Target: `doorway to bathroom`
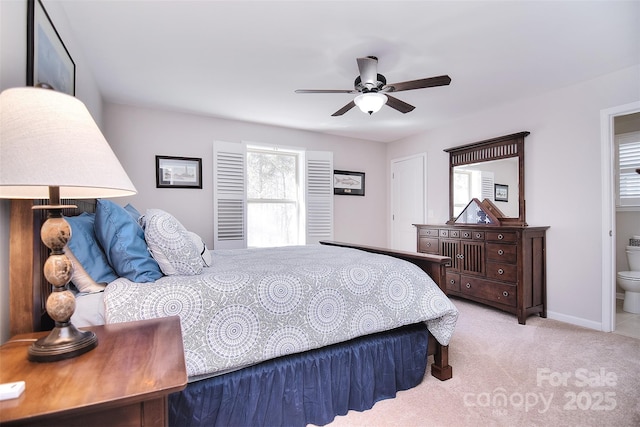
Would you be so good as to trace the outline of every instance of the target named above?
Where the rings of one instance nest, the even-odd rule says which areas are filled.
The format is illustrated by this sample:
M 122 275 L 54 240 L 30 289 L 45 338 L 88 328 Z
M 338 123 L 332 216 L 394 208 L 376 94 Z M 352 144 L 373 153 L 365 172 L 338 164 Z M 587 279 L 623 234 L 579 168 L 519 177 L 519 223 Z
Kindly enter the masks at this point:
M 616 208 L 616 189 L 617 169 L 615 151 L 616 135 L 640 131 L 640 101 L 601 111 L 602 167 L 603 198 L 602 203 L 602 234 L 603 238 L 602 253 L 603 270 L 602 283 L 602 330 L 608 332 L 612 331 L 640 338 L 640 315 L 631 315 L 625 312 L 616 312 L 621 302 L 618 298 L 623 296 L 616 283 L 616 273 L 621 268 L 626 268 L 625 241 L 628 241 L 629 235 L 637 234 L 637 225 L 640 221 L 640 210 L 625 211 L 620 214 Z

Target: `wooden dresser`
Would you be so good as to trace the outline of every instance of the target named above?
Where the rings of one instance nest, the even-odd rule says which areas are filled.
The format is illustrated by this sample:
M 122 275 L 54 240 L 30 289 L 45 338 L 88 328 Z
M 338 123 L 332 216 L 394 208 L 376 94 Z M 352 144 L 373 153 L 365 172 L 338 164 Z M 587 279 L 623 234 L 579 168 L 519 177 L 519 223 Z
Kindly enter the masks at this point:
M 528 315 L 537 313 L 542 317 L 546 317 L 546 287 L 545 236 L 547 227 L 511 226 L 433 225 L 416 224 L 417 230 L 417 252 L 447 256 L 452 259 L 452 264 L 447 270 L 446 276 L 447 286 L 447 294 L 479 302 L 517 315 L 519 324 L 525 324 Z

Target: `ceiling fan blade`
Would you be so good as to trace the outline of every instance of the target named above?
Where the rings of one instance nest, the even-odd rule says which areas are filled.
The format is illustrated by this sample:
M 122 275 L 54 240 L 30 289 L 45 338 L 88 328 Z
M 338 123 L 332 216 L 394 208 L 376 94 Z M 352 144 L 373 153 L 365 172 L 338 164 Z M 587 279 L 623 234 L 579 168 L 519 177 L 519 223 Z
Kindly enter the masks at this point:
M 377 68 L 378 58 L 370 56 L 369 57 L 357 58 L 358 67 L 362 84 L 369 88 L 376 87 L 377 77 Z
M 342 115 L 351 109 L 355 107 L 355 103 L 356 102 L 352 101 L 346 105 L 339 110 L 332 114 L 333 117 L 340 116 Z
M 398 99 L 387 94 L 388 95 L 386 95 L 388 99 L 386 105 L 397 110 L 398 111 L 405 114 L 415 109 L 415 107 L 414 106 L 407 103 Z
M 303 89 L 302 89 L 295 90 L 295 93 L 349 93 L 351 94 L 355 93 L 359 93 L 355 90 L 323 90 Z
M 384 92 L 396 92 L 417 89 L 449 85 L 452 79 L 447 75 L 443 75 L 439 76 L 397 83 L 390 84 L 385 86 L 382 90 Z

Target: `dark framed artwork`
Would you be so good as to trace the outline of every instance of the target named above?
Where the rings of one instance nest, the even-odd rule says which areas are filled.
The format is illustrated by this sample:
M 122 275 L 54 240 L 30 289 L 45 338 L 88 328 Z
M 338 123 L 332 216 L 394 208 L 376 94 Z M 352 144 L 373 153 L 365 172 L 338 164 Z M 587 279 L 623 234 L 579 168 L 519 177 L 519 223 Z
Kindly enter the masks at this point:
M 202 189 L 202 159 L 198 158 L 163 156 L 156 156 L 156 188 L 189 188 Z
M 27 86 L 39 86 L 49 88 L 75 96 L 75 64 L 68 51 L 40 0 L 28 0 L 27 5 Z
M 344 195 L 365 196 L 365 173 L 361 172 L 355 172 L 338 170 L 334 170 L 334 181 L 333 186 L 335 195 Z
M 508 202 L 508 185 L 498 184 L 494 184 L 494 192 L 495 190 L 494 199 L 495 201 L 506 202 Z

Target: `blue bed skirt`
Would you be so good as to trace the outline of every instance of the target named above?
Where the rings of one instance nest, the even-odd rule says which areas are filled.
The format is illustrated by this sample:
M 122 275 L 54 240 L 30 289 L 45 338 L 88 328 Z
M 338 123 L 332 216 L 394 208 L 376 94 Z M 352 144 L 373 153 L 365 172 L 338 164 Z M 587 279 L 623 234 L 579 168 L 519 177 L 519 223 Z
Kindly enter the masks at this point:
M 169 396 L 169 426 L 305 426 L 309 424 L 323 425 L 332 421 L 336 415 L 344 415 L 350 410 L 362 411 L 370 408 L 379 400 L 395 397 L 397 391 L 415 387 L 423 380 L 427 362 L 428 332 L 423 323 L 352 340 L 348 342 L 268 361 L 258 365 L 208 379 L 190 383 L 184 391 Z

